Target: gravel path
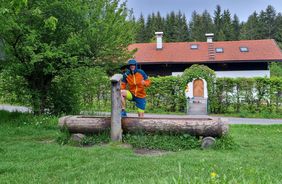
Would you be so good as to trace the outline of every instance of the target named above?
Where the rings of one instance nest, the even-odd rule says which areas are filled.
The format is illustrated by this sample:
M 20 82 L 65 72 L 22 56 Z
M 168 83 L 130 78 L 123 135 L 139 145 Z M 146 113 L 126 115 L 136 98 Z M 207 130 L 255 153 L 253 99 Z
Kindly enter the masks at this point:
M 17 112 L 15 111 L 20 112 L 31 112 L 31 109 L 27 107 L 21 106 L 15 106 L 3 104 L 0 105 L 0 110 L 5 110 L 11 112 Z
M 230 124 L 250 124 L 265 125 L 282 124 L 282 119 L 272 119 L 254 118 L 246 118 L 228 117 L 220 117 L 226 120 Z M 145 114 L 145 117 L 152 117 L 157 118 L 155 117 L 164 118 L 187 118 L 191 117 L 196 118 L 206 118 L 210 117 L 210 116 L 204 115 L 171 115 L 149 114 Z M 128 112 L 128 116 L 137 117 L 137 114 L 129 113 Z M 211 116 L 212 117 L 219 117 L 217 116 Z
M 228 123 L 231 124 L 248 124 L 265 125 L 282 124 L 282 119 L 271 119 L 251 118 L 246 118 L 228 117 L 223 117 L 221 118 L 227 119 Z M 210 116 L 204 115 L 175 115 L 165 114 L 167 115 L 161 114 L 147 114 L 149 113 L 145 114 L 145 117 L 150 117 L 155 118 L 159 117 L 160 118 L 187 118 L 191 117 L 196 118 L 207 118 Z M 11 112 L 15 111 L 22 112 L 31 112 L 31 109 L 27 107 L 21 106 L 4 105 L 0 105 L 0 110 L 5 110 Z M 135 113 L 128 113 L 128 116 L 131 117 L 137 117 L 137 114 Z M 101 113 L 104 115 L 110 115 L 110 113 Z

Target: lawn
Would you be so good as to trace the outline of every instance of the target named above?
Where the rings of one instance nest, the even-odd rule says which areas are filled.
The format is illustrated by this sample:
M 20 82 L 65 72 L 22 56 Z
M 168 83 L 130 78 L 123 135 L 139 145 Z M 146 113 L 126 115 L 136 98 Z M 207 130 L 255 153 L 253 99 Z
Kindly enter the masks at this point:
M 196 149 L 174 152 L 170 152 L 161 156 L 140 156 L 135 154 L 131 148 L 126 148 L 119 145 L 113 144 L 101 146 L 85 147 L 64 146 L 60 145 L 55 141 L 59 134 L 57 127 L 57 118 L 45 116 L 37 117 L 15 113 L 7 113 L 0 110 L 0 183 L 117 183 L 256 183 L 282 183 L 282 125 L 265 126 L 243 125 L 232 125 L 230 128 L 231 135 L 239 146 L 231 150 L 204 150 Z

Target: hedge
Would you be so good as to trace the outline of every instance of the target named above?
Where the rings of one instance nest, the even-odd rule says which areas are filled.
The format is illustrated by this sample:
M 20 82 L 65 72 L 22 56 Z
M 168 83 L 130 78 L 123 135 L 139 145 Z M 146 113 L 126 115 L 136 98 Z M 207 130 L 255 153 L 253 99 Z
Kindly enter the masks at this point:
M 274 111 L 279 112 L 281 111 L 282 95 L 282 78 L 276 77 L 270 78 L 218 78 L 213 85 L 213 89 L 212 94 L 209 95 L 210 107 L 210 112 L 215 113 L 237 112 L 241 112 L 242 110 L 250 112 L 258 112 L 267 111 L 272 112 Z
M 280 113 L 282 110 L 281 106 L 282 102 L 282 77 L 273 77 L 271 78 L 218 78 L 213 81 L 209 95 L 209 112 L 212 113 L 248 112 L 276 112 Z M 72 74 L 72 77 L 66 74 L 53 81 L 55 91 L 50 91 L 50 102 L 52 102 L 50 111 L 54 113 L 69 113 L 66 111 L 110 111 L 111 102 L 110 85 L 109 78 L 102 68 L 92 68 L 94 69 L 80 70 Z M 184 93 L 185 87 L 183 76 L 167 76 L 165 77 L 151 77 L 151 85 L 147 90 L 147 112 L 186 112 L 186 101 Z M 1 101 L 7 103 L 17 103 L 23 105 L 28 101 L 30 97 L 24 87 L 24 84 L 20 82 L 11 82 L 9 73 L 1 73 L 0 78 L 0 87 Z M 127 105 L 128 109 L 135 111 L 135 104 L 128 101 Z M 21 86 L 22 90 L 18 90 L 17 86 Z M 74 103 L 77 107 L 71 107 Z M 17 93 L 20 91 L 24 94 Z M 75 86 L 70 87 L 71 84 Z M 67 100 L 69 103 L 65 104 Z

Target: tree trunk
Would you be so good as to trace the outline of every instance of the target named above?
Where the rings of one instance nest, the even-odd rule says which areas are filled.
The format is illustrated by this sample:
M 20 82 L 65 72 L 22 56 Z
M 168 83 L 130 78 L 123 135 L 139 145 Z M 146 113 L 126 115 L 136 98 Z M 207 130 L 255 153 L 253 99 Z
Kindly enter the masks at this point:
M 215 137 L 220 137 L 228 132 L 229 127 L 219 118 L 141 118 L 130 117 L 126 118 L 122 118 L 122 126 L 123 132 L 128 133 L 136 133 L 140 132 L 153 133 L 172 133 L 189 134 L 195 136 L 201 136 L 208 137 L 206 136 Z M 80 116 L 67 116 L 59 119 L 59 125 L 61 128 L 64 127 L 71 133 L 96 133 L 111 129 L 110 128 L 111 117 L 102 117 Z
M 47 104 L 46 104 L 48 96 L 48 93 L 50 89 L 53 76 L 51 75 L 44 75 L 38 71 L 37 72 L 39 73 L 32 73 L 32 74 L 25 77 L 26 80 L 29 86 L 29 90 L 30 88 L 32 92 L 32 99 L 33 113 L 37 115 L 40 114 L 44 114 Z

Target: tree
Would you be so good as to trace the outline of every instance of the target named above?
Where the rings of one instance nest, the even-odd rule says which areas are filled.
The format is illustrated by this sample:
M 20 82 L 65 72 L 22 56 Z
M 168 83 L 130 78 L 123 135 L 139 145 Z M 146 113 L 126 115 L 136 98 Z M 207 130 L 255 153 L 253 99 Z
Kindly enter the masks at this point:
M 191 21 L 189 23 L 190 37 L 192 41 L 203 41 L 203 37 L 200 32 L 201 32 L 200 23 L 201 25 L 201 18 L 199 14 L 195 11 L 193 11 Z
M 214 31 L 214 26 L 213 21 L 211 15 L 207 12 L 209 11 L 205 10 L 202 15 L 202 29 L 206 31 L 203 32 L 208 33 L 213 33 Z
M 235 14 L 232 21 L 232 29 L 233 31 L 232 40 L 239 40 L 240 34 L 240 30 L 241 28 L 239 19 L 237 15 Z
M 282 14 L 280 13 L 279 12 L 276 19 L 277 31 L 275 33 L 275 40 L 279 43 L 277 44 L 281 47 L 279 48 L 282 49 Z
M 158 11 L 156 16 L 155 13 L 152 13 L 152 14 L 148 16 L 146 29 L 148 37 L 147 38 L 149 42 L 155 42 L 155 32 L 164 31 L 164 22 L 160 14 L 160 11 L 159 13 Z
M 209 13 L 205 10 L 202 15 L 197 14 L 195 11 L 192 14 L 192 20 L 191 20 L 189 25 L 190 28 L 191 40 L 196 41 L 205 41 L 206 39 L 205 37 L 205 33 L 213 32 L 214 28 L 212 19 Z
M 244 39 L 245 40 L 250 39 L 252 40 L 259 39 L 261 38 L 259 34 L 260 25 L 259 22 L 258 15 L 255 11 L 253 14 L 249 16 L 247 22 L 244 24 L 242 26 L 240 39 Z
M 176 15 L 175 12 L 171 12 L 171 13 L 167 15 L 165 22 L 165 32 L 167 36 L 165 37 L 166 41 L 175 42 L 181 42 L 188 41 L 189 37 L 189 32 L 186 18 L 184 14 L 183 14 L 179 11 Z
M 152 18 L 153 20 L 152 16 L 154 16 L 149 14 L 147 17 L 146 26 L 146 32 L 145 34 L 146 42 L 148 42 L 152 39 L 153 35 L 153 22 Z
M 177 41 L 177 29 L 178 25 L 177 24 L 177 20 L 175 12 L 172 11 L 170 14 L 167 14 L 165 24 L 166 41 L 170 42 L 174 42 Z
M 217 4 L 216 9 L 214 12 L 214 17 L 213 17 L 215 29 L 215 40 L 223 40 L 225 39 L 221 37 L 224 37 L 222 36 L 223 32 L 221 31 L 222 29 L 222 19 L 221 8 L 219 4 L 218 6 Z
M 260 34 L 262 38 L 267 38 L 269 39 L 274 38 L 275 33 L 277 29 L 276 22 L 276 13 L 275 8 L 269 5 L 266 9 L 265 11 L 261 11 L 259 16 L 260 28 Z
M 136 41 L 138 43 L 142 43 L 146 42 L 146 31 L 145 22 L 143 14 L 141 14 L 140 17 L 137 22 L 137 26 Z
M 222 20 L 223 18 L 222 29 L 224 36 L 225 39 L 223 40 L 227 41 L 232 40 L 233 32 L 231 19 L 231 15 L 229 11 L 230 10 L 224 10 Z
M 162 17 L 161 16 L 160 12 L 158 11 L 156 16 L 154 20 L 156 21 L 154 21 L 155 27 L 154 25 L 155 28 L 155 32 L 164 31 L 164 21 Z
M 4 42 L 6 54 L 5 64 L 5 68 L 13 71 L 19 76 L 23 77 L 26 83 L 32 97 L 32 104 L 34 112 L 38 114 L 44 112 L 47 107 L 48 96 L 53 79 L 61 74 L 66 70 L 69 70 L 83 66 L 106 66 L 107 71 L 129 56 L 127 49 L 127 45 L 133 41 L 133 35 L 132 24 L 127 20 L 128 11 L 124 3 L 120 4 L 119 0 L 90 0 L 86 1 L 82 0 L 56 1 L 46 0 L 2 0 L 0 11 L 0 37 Z
M 280 62 L 272 62 L 270 65 L 270 73 L 271 77 L 276 77 L 274 76 L 278 77 L 282 77 L 282 63 Z
M 183 42 L 184 41 L 188 41 L 189 39 L 189 30 L 186 17 L 184 13 L 183 16 L 180 11 L 179 13 L 178 19 L 179 23 L 179 38 L 178 40 Z

